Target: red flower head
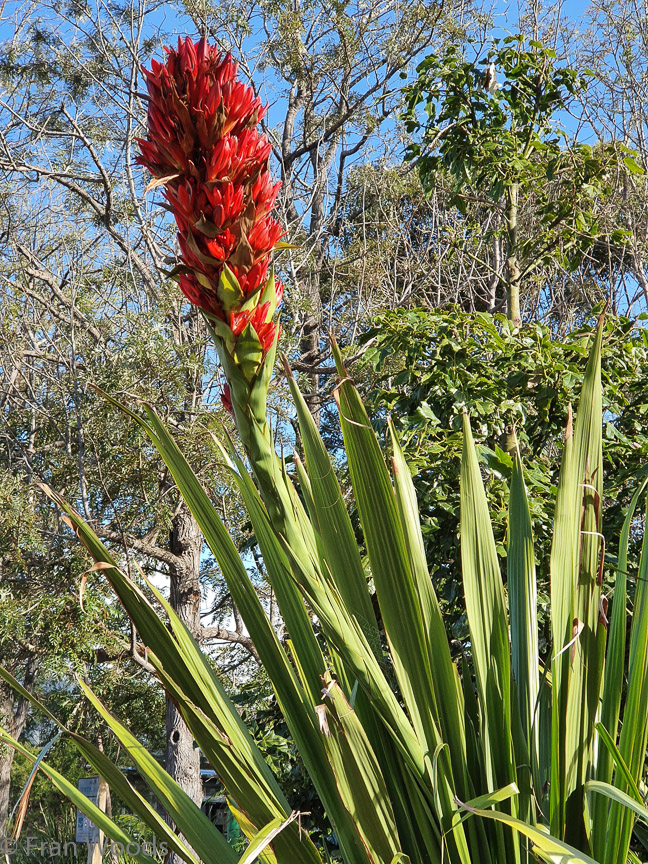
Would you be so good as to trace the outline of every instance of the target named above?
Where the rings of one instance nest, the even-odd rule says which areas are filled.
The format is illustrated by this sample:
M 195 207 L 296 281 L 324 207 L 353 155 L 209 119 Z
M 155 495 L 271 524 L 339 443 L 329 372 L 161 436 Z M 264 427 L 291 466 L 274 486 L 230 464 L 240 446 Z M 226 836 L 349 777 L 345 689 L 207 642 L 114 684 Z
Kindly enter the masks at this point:
M 137 161 L 151 172 L 158 184 L 165 187 L 164 195 L 177 223 L 183 269 L 178 282 L 187 299 L 229 327 L 236 338 L 248 323 L 254 328 L 265 355 L 273 344 L 278 326 L 271 321 L 283 288 L 276 282 L 276 297 L 269 303 L 266 288 L 270 253 L 284 232 L 271 214 L 280 185 L 273 184 L 268 167 L 271 143 L 255 128 L 266 111 L 251 87 L 237 80 L 238 66 L 229 54 L 223 56 L 203 39 L 195 45 L 189 37 L 178 40 L 177 51 L 168 47 L 165 65 L 153 60 L 150 70 L 144 69 L 149 97 L 147 140 L 139 140 L 141 155 Z M 224 273 L 229 284 L 226 291 L 220 283 Z

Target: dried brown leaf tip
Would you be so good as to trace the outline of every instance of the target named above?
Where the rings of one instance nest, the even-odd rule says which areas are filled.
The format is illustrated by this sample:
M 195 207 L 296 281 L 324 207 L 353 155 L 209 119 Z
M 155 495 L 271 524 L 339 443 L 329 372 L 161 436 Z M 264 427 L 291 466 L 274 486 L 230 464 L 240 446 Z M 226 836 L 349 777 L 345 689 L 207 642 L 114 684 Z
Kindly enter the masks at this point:
M 573 411 L 571 403 L 568 406 L 568 413 L 567 422 L 565 430 L 565 441 L 567 441 L 573 437 Z

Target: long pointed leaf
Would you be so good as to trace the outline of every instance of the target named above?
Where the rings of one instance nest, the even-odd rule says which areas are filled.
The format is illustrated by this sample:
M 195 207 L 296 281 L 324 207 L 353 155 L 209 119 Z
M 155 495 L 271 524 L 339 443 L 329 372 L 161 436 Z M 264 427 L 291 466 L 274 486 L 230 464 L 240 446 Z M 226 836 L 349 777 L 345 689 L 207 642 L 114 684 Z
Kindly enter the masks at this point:
M 518 713 L 532 770 L 527 772 L 528 782 L 523 784 L 520 777 L 520 813 L 533 822 L 535 813 L 535 804 L 532 799 L 531 778 L 536 775 L 539 762 L 539 731 L 536 719 L 539 691 L 538 656 L 537 590 L 532 528 L 519 451 L 515 453 L 509 508 L 509 531 L 507 561 L 507 577 L 511 631 L 511 659 Z
M 648 743 L 648 536 L 644 533 L 641 556 L 635 594 L 630 638 L 627 692 L 623 715 L 623 723 L 619 740 L 619 753 L 632 776 L 636 787 L 642 782 L 646 764 L 646 750 Z M 608 825 L 609 839 L 606 851 L 606 861 L 624 864 L 629 846 L 634 819 L 628 809 L 615 803 L 611 806 Z M 616 771 L 613 784 L 624 794 L 629 787 L 622 772 Z
M 584 786 L 591 758 L 595 722 L 600 700 L 606 631 L 604 626 L 599 626 L 601 589 L 600 576 L 601 541 L 602 449 L 601 357 L 602 323 L 600 322 L 592 347 L 583 383 L 573 435 L 568 428 L 558 489 L 554 536 L 551 558 L 551 587 L 553 646 L 553 691 L 551 813 L 551 829 L 554 834 L 581 848 L 588 848 L 589 840 L 585 820 Z
M 159 814 L 139 792 L 133 788 L 120 770 L 108 757 L 93 744 L 77 733 L 68 729 L 31 693 L 24 688 L 4 667 L 0 666 L 0 676 L 18 693 L 59 727 L 62 733 L 69 735 L 81 755 L 121 798 L 140 818 L 155 835 L 165 842 L 169 848 L 176 852 L 189 864 L 201 864 L 194 854 L 188 850 Z M 224 864 L 229 860 L 226 854 Z
M 510 659 L 508 628 L 503 589 L 488 507 L 468 417 L 463 415 L 463 447 L 461 465 L 461 558 L 466 610 L 470 632 L 472 655 L 482 716 L 481 732 L 488 791 L 493 791 L 516 781 L 515 763 L 512 745 Z M 507 855 L 511 862 L 519 859 L 519 842 L 510 835 L 502 838 L 501 833 L 497 838 L 501 856 Z M 513 816 L 517 814 L 517 803 L 510 801 Z
M 184 790 L 170 776 L 126 728 L 111 715 L 87 685 L 80 681 L 83 692 L 129 754 L 142 777 L 161 803 L 172 819 L 205 864 L 219 864 L 223 859 L 236 860 L 224 837 Z
M 460 861 L 469 861 L 469 855 L 465 833 L 455 818 L 454 783 L 450 761 L 440 732 L 432 679 L 432 651 L 425 628 L 399 516 L 395 495 L 381 449 L 359 395 L 348 378 L 337 345 L 331 344 L 341 382 L 337 389 L 340 419 L 352 481 L 388 642 L 398 683 L 417 735 L 430 754 L 439 752 L 437 783 L 430 777 L 437 796 L 438 817 L 444 830 L 449 830 L 449 844 L 457 847 L 452 851 Z

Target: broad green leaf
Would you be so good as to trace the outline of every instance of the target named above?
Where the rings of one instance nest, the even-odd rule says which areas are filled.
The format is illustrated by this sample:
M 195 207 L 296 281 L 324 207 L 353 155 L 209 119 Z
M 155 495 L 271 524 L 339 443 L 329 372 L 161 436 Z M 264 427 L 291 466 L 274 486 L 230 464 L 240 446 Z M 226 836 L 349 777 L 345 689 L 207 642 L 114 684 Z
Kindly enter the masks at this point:
M 228 313 L 239 308 L 244 297 L 238 279 L 228 265 L 225 263 L 222 269 L 217 291 L 218 296 L 221 301 L 224 311 Z
M 644 171 L 640 165 L 630 156 L 626 156 L 623 160 L 626 167 L 632 174 L 636 174 L 643 175 Z

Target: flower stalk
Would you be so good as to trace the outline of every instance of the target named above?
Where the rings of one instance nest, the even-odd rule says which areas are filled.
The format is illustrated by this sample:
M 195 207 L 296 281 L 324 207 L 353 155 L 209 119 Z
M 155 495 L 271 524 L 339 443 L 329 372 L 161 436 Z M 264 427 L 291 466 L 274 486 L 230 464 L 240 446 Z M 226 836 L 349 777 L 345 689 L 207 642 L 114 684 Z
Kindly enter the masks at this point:
M 275 317 L 283 295 L 283 284 L 275 277 L 270 263 L 271 253 L 284 233 L 272 213 L 281 183 L 273 183 L 268 165 L 272 145 L 257 127 L 266 110 L 252 88 L 237 79 L 238 65 L 229 53 L 224 56 L 202 38 L 196 45 L 188 38 L 179 38 L 177 49 L 166 48 L 166 63 L 152 61 L 150 70 L 144 69 L 149 97 L 147 138 L 139 140 L 141 155 L 137 161 L 154 175 L 150 187 L 164 186 L 165 205 L 176 220 L 181 261 L 172 272 L 186 298 L 202 311 L 215 343 L 227 382 L 221 399 L 225 408 L 233 414 L 266 504 L 276 519 L 288 503 L 265 409 L 280 329 Z

